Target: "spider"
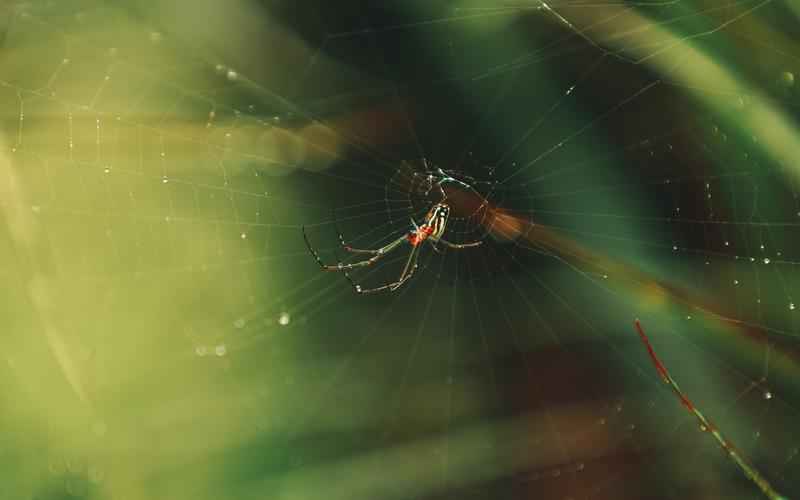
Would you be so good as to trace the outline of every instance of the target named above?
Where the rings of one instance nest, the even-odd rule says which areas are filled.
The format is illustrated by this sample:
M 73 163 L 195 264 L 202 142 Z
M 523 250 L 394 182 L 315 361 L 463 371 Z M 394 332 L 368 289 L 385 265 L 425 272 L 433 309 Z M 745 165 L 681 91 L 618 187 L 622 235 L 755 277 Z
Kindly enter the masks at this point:
M 445 232 L 450 211 L 450 207 L 443 199 L 432 206 L 426 215 L 423 223 L 418 225 L 412 216 L 411 221 L 413 227 L 410 231 L 384 246 L 377 249 L 362 249 L 354 248 L 346 244 L 340 232 L 339 240 L 345 251 L 352 253 L 371 255 L 371 257 L 352 263 L 347 264 L 340 262 L 334 265 L 326 265 L 313 248 L 309 241 L 304 228 L 302 228 L 304 239 L 310 251 L 319 265 L 325 270 L 332 271 L 342 271 L 357 293 L 362 294 L 379 292 L 384 290 L 395 291 L 411 278 L 418 265 L 417 261 L 420 249 L 423 243 L 427 241 L 439 253 L 438 243 L 454 250 L 480 246 L 482 241 L 458 244 L 447 241 L 442 237 Z M 395 249 L 400 247 L 403 243 L 407 243 L 412 247 L 399 278 L 395 281 L 378 287 L 365 289 L 350 277 L 347 270 L 371 265 Z

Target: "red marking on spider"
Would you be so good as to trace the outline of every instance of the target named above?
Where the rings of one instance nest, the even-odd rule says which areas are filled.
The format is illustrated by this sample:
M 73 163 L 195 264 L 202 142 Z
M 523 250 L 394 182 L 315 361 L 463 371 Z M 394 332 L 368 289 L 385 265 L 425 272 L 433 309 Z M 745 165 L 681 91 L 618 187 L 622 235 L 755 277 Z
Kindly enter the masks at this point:
M 415 247 L 417 246 L 430 236 L 434 230 L 433 226 L 423 225 L 416 230 L 410 233 L 407 237 L 410 244 Z

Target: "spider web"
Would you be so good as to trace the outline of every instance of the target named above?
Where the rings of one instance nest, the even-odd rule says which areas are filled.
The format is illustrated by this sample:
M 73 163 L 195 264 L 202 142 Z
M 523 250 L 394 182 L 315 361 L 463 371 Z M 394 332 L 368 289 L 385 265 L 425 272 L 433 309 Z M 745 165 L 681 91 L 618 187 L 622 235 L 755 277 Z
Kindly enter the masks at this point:
M 792 30 L 800 10 L 778 0 L 606 2 L 381 2 L 377 6 L 352 2 L 177 2 L 167 6 L 144 0 L 127 5 L 98 2 L 13 2 L 0 8 L 0 208 L 5 224 L 1 246 L 3 344 L 0 468 L 4 487 L 15 498 L 313 498 L 340 499 L 441 498 L 756 498 L 760 494 L 662 384 L 632 326 L 639 317 L 666 367 L 698 406 L 782 495 L 797 498 L 800 441 L 796 314 L 800 215 L 797 191 L 797 59 Z M 376 248 L 404 234 L 433 204 L 423 178 L 434 166 L 474 188 L 456 197 L 445 237 L 454 243 L 482 240 L 481 247 L 437 252 L 425 245 L 414 278 L 394 293 L 358 297 L 342 275 L 321 272 L 302 242 L 301 226 L 327 262 L 345 258 L 337 233 L 355 247 Z M 367 287 L 396 280 L 409 253 L 406 245 L 352 277 Z

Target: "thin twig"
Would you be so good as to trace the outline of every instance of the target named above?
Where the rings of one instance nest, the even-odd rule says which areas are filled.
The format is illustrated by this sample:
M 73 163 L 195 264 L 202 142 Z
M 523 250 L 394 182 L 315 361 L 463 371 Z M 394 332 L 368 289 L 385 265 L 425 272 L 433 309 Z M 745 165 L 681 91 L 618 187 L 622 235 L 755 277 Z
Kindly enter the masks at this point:
M 699 411 L 674 380 L 656 354 L 637 318 L 635 325 L 637 331 L 646 348 L 651 359 L 662 380 L 668 384 L 686 409 L 694 415 L 700 424 L 700 429 L 711 434 L 731 459 L 751 481 L 755 483 L 765 496 L 771 500 L 788 500 L 788 498 L 778 493 L 760 472 L 747 462 L 734 444 L 722 435 L 718 428 Z

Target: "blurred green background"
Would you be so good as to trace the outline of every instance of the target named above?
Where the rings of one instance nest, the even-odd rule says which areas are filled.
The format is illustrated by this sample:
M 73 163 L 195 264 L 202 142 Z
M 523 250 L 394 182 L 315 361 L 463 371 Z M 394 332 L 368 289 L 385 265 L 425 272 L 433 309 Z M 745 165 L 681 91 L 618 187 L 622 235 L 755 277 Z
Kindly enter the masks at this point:
M 661 358 L 687 393 L 779 491 L 792 498 L 800 495 L 798 329 L 800 238 L 797 174 L 800 49 L 796 35 L 800 10 L 790 1 L 501 2 L 208 0 L 12 1 L 0 5 L 0 403 L 0 499 L 489 499 L 758 498 L 758 492 L 660 381 L 632 326 L 640 318 Z M 402 234 L 427 208 L 409 172 L 423 172 L 423 158 L 472 184 L 490 208 L 489 215 L 450 221 L 448 240 L 484 239 L 482 247 L 438 254 L 426 246 L 414 279 L 394 293 L 359 297 L 341 275 L 321 272 L 302 240 L 302 225 L 327 262 L 341 258 L 336 227 L 355 245 L 374 248 Z M 407 253 L 405 248 L 353 278 L 369 287 L 397 278 Z

